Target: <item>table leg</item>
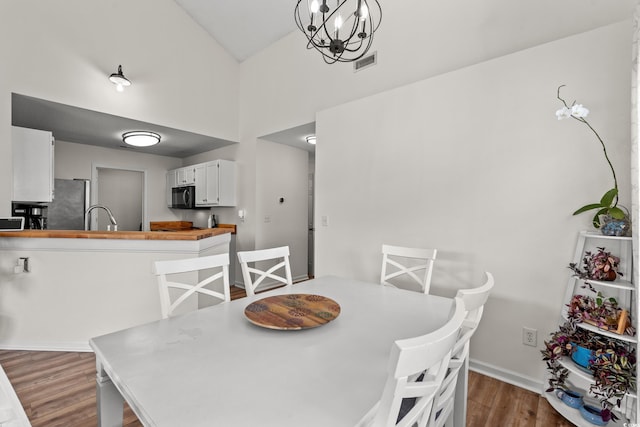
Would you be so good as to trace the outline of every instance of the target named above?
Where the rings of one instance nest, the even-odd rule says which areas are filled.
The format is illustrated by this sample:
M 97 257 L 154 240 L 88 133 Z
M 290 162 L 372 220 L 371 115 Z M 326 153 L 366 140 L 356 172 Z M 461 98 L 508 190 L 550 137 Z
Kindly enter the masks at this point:
M 122 427 L 123 423 L 123 418 L 124 400 L 123 398 L 103 368 L 99 360 L 96 360 L 96 367 L 97 372 L 96 377 L 96 388 L 97 410 L 98 427 Z

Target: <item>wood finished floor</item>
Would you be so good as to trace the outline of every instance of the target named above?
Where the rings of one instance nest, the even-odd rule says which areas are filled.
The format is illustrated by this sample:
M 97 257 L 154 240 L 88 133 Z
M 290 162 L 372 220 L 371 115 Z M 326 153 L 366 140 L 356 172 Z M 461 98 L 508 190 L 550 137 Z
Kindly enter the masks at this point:
M 97 423 L 95 381 L 95 357 L 92 353 L 70 352 L 47 352 L 0 350 L 0 362 L 15 390 L 33 427 L 95 427 Z M 474 372 L 470 372 L 467 427 L 525 426 L 536 427 L 571 427 L 572 424 L 564 420 L 540 395 Z M 136 427 L 142 425 L 127 405 L 124 407 L 124 427 Z M 232 290 L 232 299 L 244 296 L 244 290 L 236 288 Z

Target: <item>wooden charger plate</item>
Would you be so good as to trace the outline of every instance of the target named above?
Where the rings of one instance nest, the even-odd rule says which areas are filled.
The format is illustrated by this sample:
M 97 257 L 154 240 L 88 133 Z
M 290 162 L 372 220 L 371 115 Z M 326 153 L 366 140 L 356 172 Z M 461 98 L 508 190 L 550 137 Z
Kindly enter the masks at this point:
M 311 294 L 287 294 L 267 297 L 253 302 L 245 308 L 244 313 L 248 320 L 256 325 L 270 329 L 285 330 L 297 330 L 313 328 L 326 324 L 339 316 L 341 309 L 339 304 L 333 300 L 323 296 Z

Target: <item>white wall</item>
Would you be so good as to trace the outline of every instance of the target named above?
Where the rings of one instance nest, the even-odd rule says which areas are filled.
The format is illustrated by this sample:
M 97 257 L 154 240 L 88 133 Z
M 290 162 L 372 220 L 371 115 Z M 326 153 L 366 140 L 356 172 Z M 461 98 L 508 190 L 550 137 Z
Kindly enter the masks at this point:
M 307 249 L 308 223 L 308 152 L 282 144 L 261 140 L 257 143 L 256 158 L 256 175 L 257 179 L 256 192 L 257 196 L 256 205 L 256 212 L 257 220 L 263 225 L 258 230 L 256 237 L 256 248 L 261 249 L 288 245 L 290 249 L 290 263 L 294 279 L 308 278 Z M 279 202 L 280 197 L 284 198 L 284 203 Z
M 8 215 L 10 211 L 11 168 L 10 159 L 11 92 L 32 96 L 84 108 L 230 140 L 238 140 L 238 64 L 172 0 L 109 0 L 52 0 L 44 2 L 36 0 L 8 0 L 0 2 L 0 114 L 0 215 Z M 122 93 L 118 93 L 108 79 L 120 63 L 133 84 Z
M 598 141 L 585 125 L 572 121 L 557 121 L 554 112 L 560 107 L 555 88 L 566 83 L 565 98 L 583 103 L 592 111 L 589 120 L 606 141 L 619 178 L 623 204 L 629 205 L 629 176 L 630 22 L 625 22 L 529 49 L 320 112 L 317 117 L 316 186 L 316 275 L 332 274 L 375 281 L 379 278 L 381 244 L 439 248 L 431 292 L 452 296 L 457 289 L 481 285 L 484 270 L 495 274 L 496 285 L 485 310 L 484 320 L 472 344 L 471 357 L 476 360 L 541 382 L 543 367 L 538 349 L 521 345 L 522 326 L 538 329 L 539 348 L 549 332 L 556 328 L 578 231 L 589 228 L 590 216 L 571 217 L 573 211 L 587 202 L 596 202 L 613 183 Z M 328 227 L 320 226 L 320 216 L 328 216 Z
M 240 64 L 239 109 L 239 145 L 187 159 L 192 163 L 218 158 L 225 158 L 237 161 L 241 172 L 238 185 L 239 205 L 247 210 L 246 222 L 238 224 L 238 250 L 254 249 L 256 238 L 264 225 L 255 215 L 257 195 L 255 178 L 257 141 L 259 137 L 315 121 L 316 112 L 347 102 L 514 52 L 565 36 L 629 17 L 633 11 L 633 0 L 612 3 L 604 0 L 595 0 L 587 4 L 579 0 L 528 2 L 505 2 L 501 8 L 492 7 L 496 2 L 472 4 L 457 2 L 432 3 L 419 0 L 400 0 L 385 3 L 383 22 L 372 49 L 378 51 L 378 65 L 354 74 L 351 64 L 326 65 L 315 51 L 305 49 L 306 39 L 299 31 L 295 31 Z M 236 223 L 235 211 L 227 210 L 222 213 Z

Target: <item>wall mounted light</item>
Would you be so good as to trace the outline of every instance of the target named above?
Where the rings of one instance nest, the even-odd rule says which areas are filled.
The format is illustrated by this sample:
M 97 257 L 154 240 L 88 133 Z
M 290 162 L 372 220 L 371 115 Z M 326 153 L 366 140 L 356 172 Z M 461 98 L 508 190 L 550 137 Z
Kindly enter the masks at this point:
M 310 144 L 315 145 L 316 143 L 316 136 L 314 135 L 310 135 L 306 137 L 305 138 L 306 142 Z
M 116 85 L 116 87 L 117 91 L 122 92 L 126 86 L 131 86 L 131 82 L 123 75 L 121 64 L 120 66 L 119 64 L 117 72 L 110 75 L 109 79 L 112 83 Z
M 130 131 L 132 132 L 127 132 L 122 135 L 123 140 L 126 144 L 138 147 L 145 147 L 152 146 L 160 142 L 161 136 L 155 132 L 147 131 Z

